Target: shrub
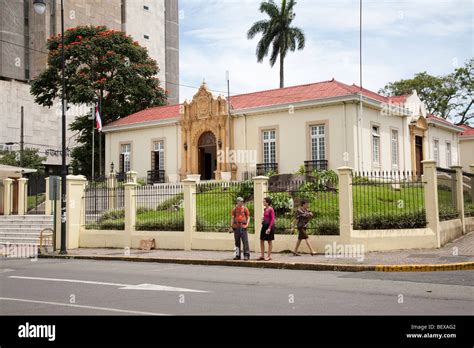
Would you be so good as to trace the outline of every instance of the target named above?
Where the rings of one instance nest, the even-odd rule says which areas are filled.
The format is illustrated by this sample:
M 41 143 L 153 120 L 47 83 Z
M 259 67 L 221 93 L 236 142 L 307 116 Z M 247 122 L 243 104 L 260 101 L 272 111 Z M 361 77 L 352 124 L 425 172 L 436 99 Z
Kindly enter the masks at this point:
M 369 230 L 392 229 L 405 229 L 422 228 L 426 227 L 426 216 L 424 211 L 411 213 L 387 215 L 377 214 L 369 216 L 363 217 L 354 222 L 354 229 L 359 230 Z
M 98 228 L 100 230 L 124 230 L 125 228 L 125 224 L 123 220 L 106 220 L 99 223 Z
M 230 191 L 234 193 L 235 197 L 234 196 L 234 201 L 237 197 L 241 197 L 243 198 L 245 202 L 250 201 L 253 197 L 253 183 L 251 180 L 247 180 L 240 183 L 236 186 L 231 186 Z
M 293 208 L 294 204 L 292 197 L 287 193 L 285 192 L 273 192 L 275 193 L 270 193 L 269 196 L 272 200 L 272 204 L 273 208 L 277 214 L 284 214 L 288 212 Z
M 139 207 L 136 212 L 138 214 L 142 214 L 147 213 L 153 211 L 153 209 L 143 207 Z
M 184 220 L 174 220 L 154 221 L 138 222 L 134 228 L 138 231 L 184 231 Z
M 306 174 L 306 170 L 304 165 L 301 165 L 298 170 L 293 174 L 298 175 L 304 175 Z
M 457 219 L 459 217 L 459 213 L 458 212 L 454 207 L 446 206 L 440 206 L 439 209 L 439 217 L 440 221 L 444 221 L 453 219 Z
M 98 221 L 100 223 L 101 223 L 108 220 L 115 220 L 124 219 L 125 217 L 125 210 L 123 209 L 118 209 L 114 210 L 110 210 L 102 214 Z
M 178 194 L 166 200 L 157 206 L 156 209 L 158 211 L 164 211 L 168 210 L 173 207 L 178 207 L 176 208 L 180 209 L 184 198 L 183 194 Z
M 339 223 L 336 221 L 316 221 L 315 225 L 314 225 L 312 230 L 314 235 L 338 235 L 340 234 Z

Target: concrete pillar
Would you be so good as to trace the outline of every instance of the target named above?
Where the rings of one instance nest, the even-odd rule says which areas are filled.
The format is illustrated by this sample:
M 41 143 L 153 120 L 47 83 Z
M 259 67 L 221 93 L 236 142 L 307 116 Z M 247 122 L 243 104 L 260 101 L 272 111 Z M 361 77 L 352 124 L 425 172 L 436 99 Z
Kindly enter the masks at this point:
M 184 179 L 183 182 L 184 206 L 184 244 L 183 248 L 187 251 L 192 250 L 192 241 L 193 235 L 196 229 L 196 180 L 192 179 Z
M 117 205 L 116 198 L 116 194 L 117 182 L 116 173 L 113 171 L 111 171 L 107 179 L 107 186 L 108 198 L 109 202 L 108 203 L 108 209 L 110 210 L 115 209 Z
M 464 215 L 464 196 L 463 183 L 462 166 L 451 166 L 451 169 L 456 171 L 456 188 L 455 186 L 456 192 L 455 198 L 456 200 L 456 209 L 459 214 L 460 220 L 461 218 L 462 228 L 462 234 L 466 233 L 466 225 Z
M 422 181 L 426 182 L 424 190 L 425 206 L 427 223 L 427 227 L 435 233 L 436 237 L 436 244 L 438 248 L 441 247 L 440 231 L 439 224 L 438 196 L 437 193 L 437 184 L 436 161 L 432 160 L 426 160 L 422 161 L 424 173 L 422 177 Z
M 132 182 L 128 182 L 124 184 L 124 199 L 125 219 L 124 242 L 124 248 L 132 248 L 132 243 L 131 236 L 135 228 L 136 222 L 136 205 L 135 192 L 138 185 Z
M 268 192 L 268 184 L 269 178 L 265 176 L 259 176 L 254 178 L 253 177 L 254 189 L 254 224 L 255 228 L 254 241 L 254 252 L 259 252 L 260 248 L 260 231 L 262 224 L 262 220 L 264 212 L 263 200 L 267 196 Z
M 66 250 L 79 248 L 79 241 L 81 228 L 85 225 L 85 190 L 87 181 L 85 177 L 81 175 L 76 176 L 72 175 L 67 175 L 66 180 Z M 59 240 L 59 246 L 61 237 L 60 228 L 60 223 L 57 227 L 56 242 Z
M 50 199 L 49 193 L 50 187 L 50 177 L 46 177 L 48 178 L 45 178 L 45 185 L 46 189 L 45 194 L 45 215 L 51 215 L 52 213 L 52 205 Z
M 26 178 L 22 178 L 18 179 L 18 215 L 26 215 L 27 211 L 27 187 L 28 179 Z
M 474 202 L 474 178 L 471 178 L 470 181 L 470 188 L 471 186 L 470 194 L 473 204 Z M 470 165 L 469 164 L 470 169 L 470 173 L 474 174 L 474 164 Z
M 132 183 L 136 184 L 137 182 L 137 172 L 133 171 L 130 171 L 126 173 L 125 182 L 128 183 Z
M 12 188 L 13 182 L 13 180 L 9 178 L 5 178 L 7 179 L 3 179 L 3 184 L 4 188 L 3 193 L 3 199 L 4 215 L 11 215 L 12 213 L 13 198 L 12 196 L 13 186 Z
M 353 226 L 353 205 L 352 182 L 352 173 L 353 169 L 350 167 L 338 167 L 339 185 L 339 215 L 340 235 L 341 243 L 346 244 L 350 244 Z

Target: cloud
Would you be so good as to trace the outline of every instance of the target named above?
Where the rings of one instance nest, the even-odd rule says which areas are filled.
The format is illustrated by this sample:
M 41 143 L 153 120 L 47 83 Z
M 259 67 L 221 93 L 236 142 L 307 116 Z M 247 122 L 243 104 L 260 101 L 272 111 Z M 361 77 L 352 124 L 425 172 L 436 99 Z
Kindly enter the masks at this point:
M 455 68 L 454 62 L 461 64 L 473 55 L 473 35 L 472 20 L 474 12 L 471 1 L 385 1 L 365 0 L 363 16 L 363 70 L 364 86 L 377 91 L 388 82 L 413 76 L 416 72 L 425 71 L 435 74 L 449 73 Z M 255 50 L 258 39 L 247 40 L 246 33 L 249 27 L 264 16 L 258 11 L 259 1 L 216 0 L 212 1 L 192 0 L 181 0 L 180 5 L 184 15 L 180 24 L 180 72 L 181 84 L 197 87 L 205 77 L 210 88 L 223 93 L 227 90 L 225 75 L 227 69 L 231 73 L 231 94 L 243 93 L 279 87 L 278 64 L 272 69 L 266 59 L 261 65 L 256 61 Z M 327 80 L 333 77 L 347 83 L 359 83 L 359 2 L 351 0 L 322 1 L 298 0 L 294 25 L 304 29 L 307 38 L 306 49 L 289 54 L 285 62 L 285 78 L 287 86 Z M 182 86 L 180 92 L 182 101 L 193 96 L 197 89 Z

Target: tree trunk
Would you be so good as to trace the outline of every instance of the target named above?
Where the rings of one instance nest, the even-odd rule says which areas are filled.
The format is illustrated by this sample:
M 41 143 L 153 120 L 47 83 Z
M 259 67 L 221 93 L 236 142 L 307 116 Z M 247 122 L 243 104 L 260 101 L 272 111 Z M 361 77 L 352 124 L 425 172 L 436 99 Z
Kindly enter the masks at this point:
M 284 58 L 283 54 L 280 53 L 280 88 L 284 88 Z

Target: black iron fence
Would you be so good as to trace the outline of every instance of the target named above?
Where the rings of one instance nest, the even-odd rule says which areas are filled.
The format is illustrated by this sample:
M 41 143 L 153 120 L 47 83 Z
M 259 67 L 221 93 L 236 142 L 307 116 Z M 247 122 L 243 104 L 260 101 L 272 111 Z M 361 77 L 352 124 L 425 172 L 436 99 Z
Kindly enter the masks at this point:
M 353 202 L 353 228 L 357 230 L 386 229 L 397 229 L 420 228 L 426 227 L 426 220 L 424 194 L 424 189 L 425 183 L 421 181 L 420 176 L 413 172 L 389 171 L 379 171 L 375 172 L 354 172 L 352 180 Z
M 469 173 L 463 172 L 463 185 L 464 207 L 464 216 L 467 217 L 474 217 L 474 173 Z
M 124 187 L 108 187 L 107 181 L 96 181 L 94 182 L 89 182 L 85 191 L 85 225 L 86 229 L 106 230 L 124 230 L 125 226 L 124 192 Z
M 456 195 L 457 191 L 456 186 L 456 171 L 451 169 L 437 167 L 437 186 L 439 217 L 440 221 L 455 219 L 459 218 L 459 214 L 457 208 L 457 199 Z
M 244 181 L 242 182 L 220 182 L 198 183 L 196 190 L 196 213 L 197 223 L 196 230 L 199 232 L 231 232 L 231 226 L 232 210 L 236 205 L 236 199 L 239 197 L 243 198 L 245 206 L 249 209 L 250 217 L 250 222 L 248 229 L 248 233 L 254 233 L 254 226 L 253 222 L 254 216 L 254 190 L 252 181 Z
M 44 215 L 45 213 L 46 204 L 50 204 L 50 202 L 46 202 L 46 185 L 45 176 L 41 174 L 34 173 L 28 175 L 27 196 L 27 214 L 38 215 Z
M 184 214 L 183 189 L 181 184 L 165 184 L 153 186 L 145 186 L 137 188 L 135 193 L 136 209 L 136 222 L 135 229 L 145 231 L 184 231 Z
M 314 235 L 339 235 L 339 201 L 337 176 L 333 177 L 309 177 L 305 180 L 269 181 L 267 196 L 271 198 L 276 217 L 275 222 L 275 233 L 282 234 L 297 233 L 297 229 L 296 212 L 303 202 L 309 203 L 309 210 L 313 213 L 313 217 L 307 226 L 307 233 Z

